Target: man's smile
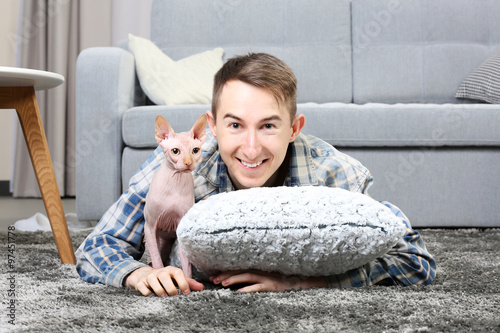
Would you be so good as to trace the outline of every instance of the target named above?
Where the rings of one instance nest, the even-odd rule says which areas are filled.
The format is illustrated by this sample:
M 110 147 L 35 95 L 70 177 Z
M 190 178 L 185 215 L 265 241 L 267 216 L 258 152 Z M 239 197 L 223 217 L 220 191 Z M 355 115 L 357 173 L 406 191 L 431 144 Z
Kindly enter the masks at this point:
M 242 160 L 237 158 L 238 160 L 244 167 L 249 168 L 256 168 L 262 164 L 268 160 L 266 159 L 262 160 L 258 162 L 252 163 L 246 162 Z

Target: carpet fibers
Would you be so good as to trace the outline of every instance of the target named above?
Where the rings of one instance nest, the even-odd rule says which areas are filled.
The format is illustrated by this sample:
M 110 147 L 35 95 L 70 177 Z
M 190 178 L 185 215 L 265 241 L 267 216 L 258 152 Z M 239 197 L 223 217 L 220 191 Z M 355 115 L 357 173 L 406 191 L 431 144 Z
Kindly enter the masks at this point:
M 43 232 L 28 233 L 16 232 L 8 237 L 7 231 L 0 232 L 3 241 L 1 262 L 2 303 L 0 313 L 0 332 L 239 332 L 481 332 L 500 332 L 500 229 L 421 229 L 421 233 L 429 250 L 437 259 L 437 276 L 432 286 L 422 287 L 374 287 L 338 290 L 316 289 L 275 293 L 246 294 L 206 285 L 206 290 L 186 296 L 160 298 L 155 296 L 143 297 L 134 290 L 89 284 L 81 281 L 72 265 L 61 265 L 51 233 Z M 71 232 L 75 249 L 85 237 L 83 232 Z

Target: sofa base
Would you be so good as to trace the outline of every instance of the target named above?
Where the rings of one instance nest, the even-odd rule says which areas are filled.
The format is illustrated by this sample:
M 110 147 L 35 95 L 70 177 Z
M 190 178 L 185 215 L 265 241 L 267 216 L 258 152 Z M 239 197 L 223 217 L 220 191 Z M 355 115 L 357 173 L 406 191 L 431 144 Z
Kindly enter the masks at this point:
M 500 205 L 491 205 L 492 198 L 500 198 L 500 188 L 494 183 L 500 169 L 500 148 L 496 147 L 417 147 L 389 149 L 385 148 L 348 148 L 336 147 L 341 151 L 361 161 L 371 172 L 375 180 L 374 185 L 367 191 L 375 200 L 386 200 L 398 206 L 407 216 L 413 225 L 417 227 L 500 227 Z
M 376 200 L 392 202 L 406 214 L 413 226 L 418 227 L 500 227 L 500 211 L 500 205 L 492 206 L 488 204 L 492 198 L 500 198 L 500 188 L 493 183 L 498 176 L 495 170 L 500 170 L 500 148 L 490 147 L 449 147 L 367 148 L 335 147 L 341 151 L 357 159 L 370 170 L 375 180 L 374 185 L 367 191 Z M 152 149 L 134 149 L 126 147 L 123 154 L 122 181 L 125 190 L 128 186 L 129 180 L 153 151 Z

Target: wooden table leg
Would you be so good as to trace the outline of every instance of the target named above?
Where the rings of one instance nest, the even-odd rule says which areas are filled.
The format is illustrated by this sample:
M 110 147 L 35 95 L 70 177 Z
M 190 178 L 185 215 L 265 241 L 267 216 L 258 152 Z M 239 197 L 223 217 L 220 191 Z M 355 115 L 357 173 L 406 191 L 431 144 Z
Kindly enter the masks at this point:
M 2 87 L 0 90 L 0 108 L 16 109 L 28 148 L 45 207 L 51 226 L 55 241 L 62 264 L 76 264 L 76 261 L 57 184 L 43 126 L 40 115 L 34 89 L 33 87 Z

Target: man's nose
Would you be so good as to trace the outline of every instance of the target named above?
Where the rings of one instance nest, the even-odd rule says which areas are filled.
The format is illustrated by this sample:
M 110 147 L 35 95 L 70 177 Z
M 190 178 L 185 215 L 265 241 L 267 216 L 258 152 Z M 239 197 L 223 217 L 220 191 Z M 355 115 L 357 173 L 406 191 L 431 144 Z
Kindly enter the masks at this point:
M 245 141 L 242 147 L 242 151 L 245 156 L 248 160 L 253 161 L 260 155 L 262 148 L 258 135 L 255 131 L 248 131 L 245 138 Z

